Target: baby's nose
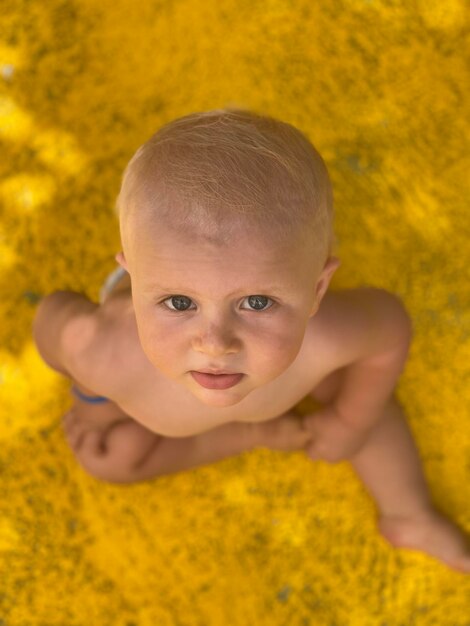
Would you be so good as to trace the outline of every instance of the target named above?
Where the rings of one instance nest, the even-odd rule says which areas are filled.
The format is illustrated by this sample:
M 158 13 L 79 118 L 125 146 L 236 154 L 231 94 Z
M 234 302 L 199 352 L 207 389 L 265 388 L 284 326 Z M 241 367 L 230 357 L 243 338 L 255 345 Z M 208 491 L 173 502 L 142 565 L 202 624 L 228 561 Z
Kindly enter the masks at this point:
M 196 337 L 193 342 L 193 346 L 196 351 L 202 352 L 210 356 L 216 357 L 226 354 L 238 352 L 240 349 L 240 341 L 235 335 L 232 328 L 226 327 L 213 328 L 213 327 L 203 332 Z

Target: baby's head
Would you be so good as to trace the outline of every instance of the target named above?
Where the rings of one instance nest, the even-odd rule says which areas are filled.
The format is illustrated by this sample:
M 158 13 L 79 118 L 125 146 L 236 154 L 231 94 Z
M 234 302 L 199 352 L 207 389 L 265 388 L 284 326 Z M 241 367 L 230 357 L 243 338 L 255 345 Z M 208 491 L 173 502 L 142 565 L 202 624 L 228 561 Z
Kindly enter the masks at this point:
M 298 356 L 309 319 L 316 312 L 339 261 L 331 255 L 334 242 L 332 192 L 327 170 L 318 152 L 300 131 L 284 122 L 243 110 L 225 109 L 187 115 L 164 126 L 139 148 L 126 168 L 117 202 L 123 250 L 116 258 L 131 276 L 133 301 L 140 341 L 149 360 L 165 375 L 186 387 L 206 405 L 227 406 L 240 402 L 250 392 L 280 376 Z M 199 376 L 196 372 L 219 371 L 243 374 L 240 381 L 224 389 L 211 386 L 234 383 L 228 379 Z

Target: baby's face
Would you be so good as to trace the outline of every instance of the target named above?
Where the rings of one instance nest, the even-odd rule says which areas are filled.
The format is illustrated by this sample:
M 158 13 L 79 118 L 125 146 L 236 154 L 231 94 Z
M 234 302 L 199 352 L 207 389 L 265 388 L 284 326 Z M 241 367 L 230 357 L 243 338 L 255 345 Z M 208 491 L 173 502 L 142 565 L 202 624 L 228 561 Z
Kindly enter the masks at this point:
M 132 284 L 132 296 L 139 336 L 143 350 L 152 364 L 166 376 L 184 386 L 204 404 L 222 407 L 237 404 L 252 391 L 281 375 L 294 361 L 301 347 L 308 320 L 316 311 L 334 270 L 327 272 L 323 280 L 313 276 L 307 253 L 298 244 L 284 247 L 269 247 L 254 236 L 238 236 L 226 247 L 181 238 L 159 228 L 158 232 L 147 229 L 134 238 L 127 259 L 118 254 L 118 260 L 130 273 Z M 204 375 L 200 372 L 219 371 L 241 375 L 237 377 Z

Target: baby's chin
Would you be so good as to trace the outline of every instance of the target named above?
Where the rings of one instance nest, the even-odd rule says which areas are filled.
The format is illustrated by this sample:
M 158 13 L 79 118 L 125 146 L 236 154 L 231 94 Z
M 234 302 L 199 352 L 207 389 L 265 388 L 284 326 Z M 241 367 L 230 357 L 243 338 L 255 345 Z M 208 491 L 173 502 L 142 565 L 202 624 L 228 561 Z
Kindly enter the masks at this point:
M 216 390 L 204 389 L 198 390 L 190 387 L 189 390 L 195 398 L 196 398 L 206 406 L 216 407 L 220 408 L 233 406 L 240 403 L 251 391 L 245 392 L 237 392 L 233 390 Z

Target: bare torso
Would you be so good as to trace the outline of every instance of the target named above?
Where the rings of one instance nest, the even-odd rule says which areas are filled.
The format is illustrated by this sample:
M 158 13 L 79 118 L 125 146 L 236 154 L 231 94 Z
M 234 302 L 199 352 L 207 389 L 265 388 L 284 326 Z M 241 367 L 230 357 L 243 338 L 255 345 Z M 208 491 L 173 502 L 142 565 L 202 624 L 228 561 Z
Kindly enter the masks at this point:
M 263 387 L 252 392 L 239 403 L 228 407 L 213 407 L 205 405 L 181 385 L 163 376 L 148 360 L 141 347 L 132 304 L 130 286 L 124 282 L 100 307 L 92 320 L 82 320 L 76 323 L 89 324 L 82 332 L 93 332 L 93 338 L 86 352 L 82 354 L 73 374 L 76 381 L 87 389 L 109 398 L 130 416 L 152 431 L 168 436 L 183 437 L 199 433 L 229 422 L 252 422 L 269 420 L 286 412 L 307 396 L 320 381 L 337 368 L 334 356 L 337 352 L 332 344 L 332 334 L 328 324 L 328 309 L 338 295 L 333 291 L 325 295 L 317 313 L 309 322 L 301 349 L 295 360 L 282 375 Z

